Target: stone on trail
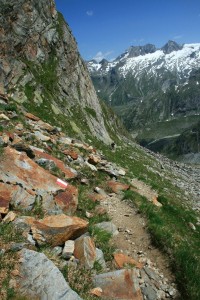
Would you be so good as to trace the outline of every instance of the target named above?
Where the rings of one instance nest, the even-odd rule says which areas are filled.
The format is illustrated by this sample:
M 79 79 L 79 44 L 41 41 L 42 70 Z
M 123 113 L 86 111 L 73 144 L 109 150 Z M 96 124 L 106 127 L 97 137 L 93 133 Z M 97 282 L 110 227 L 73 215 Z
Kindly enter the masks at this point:
M 42 253 L 40 253 L 27 249 L 23 249 L 20 254 L 21 258 L 20 259 L 20 275 L 18 278 L 18 291 L 23 295 L 29 299 L 38 299 L 45 300 L 49 299 L 56 300 L 81 300 L 77 293 L 72 290 L 57 267 Z
M 149 285 L 141 288 L 143 294 L 145 295 L 147 300 L 153 300 L 157 299 L 157 294 L 155 290 Z
M 109 233 L 113 235 L 114 236 L 115 236 L 119 233 L 117 229 L 116 225 L 115 225 L 111 222 L 100 222 L 102 223 L 95 224 L 95 228 L 96 227 Z
M 111 188 L 112 191 L 117 194 L 121 192 L 121 191 L 125 191 L 129 189 L 130 187 L 130 185 L 126 184 L 116 181 L 110 181 L 107 183 L 109 188 Z
M 121 268 L 125 267 L 126 264 L 128 264 L 140 269 L 143 268 L 143 264 L 138 262 L 132 258 L 122 253 L 116 253 L 115 252 L 114 257 L 115 262 L 119 268 Z
M 137 273 L 135 269 L 122 269 L 124 270 L 120 270 L 101 274 L 95 276 L 94 279 L 94 284 L 96 287 L 100 287 L 102 290 L 102 297 L 105 297 L 109 299 L 118 300 L 141 300 L 143 299 L 139 285 L 137 277 Z

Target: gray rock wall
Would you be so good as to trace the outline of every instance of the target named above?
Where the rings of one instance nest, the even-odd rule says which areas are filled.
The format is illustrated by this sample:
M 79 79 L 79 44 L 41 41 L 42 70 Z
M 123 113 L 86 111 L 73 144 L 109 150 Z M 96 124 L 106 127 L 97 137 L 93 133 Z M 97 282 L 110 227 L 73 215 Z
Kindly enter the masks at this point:
M 23 0 L 17 1 L 12 0 L 8 2 L 4 0 L 0 0 L 0 36 L 1 40 L 0 59 L 0 93 L 7 94 L 13 99 L 19 103 L 25 103 L 29 101 L 39 107 L 47 103 L 49 107 L 55 115 L 63 114 L 67 116 L 75 116 L 79 122 L 79 128 L 84 125 L 89 127 L 90 133 L 109 144 L 110 138 L 105 127 L 101 107 L 86 67 L 78 51 L 76 42 L 69 27 L 64 20 L 61 14 L 56 12 L 54 0 L 49 1 L 45 0 L 39 1 L 33 0 L 27 1 Z M 94 111 L 94 114 L 88 113 L 88 109 Z

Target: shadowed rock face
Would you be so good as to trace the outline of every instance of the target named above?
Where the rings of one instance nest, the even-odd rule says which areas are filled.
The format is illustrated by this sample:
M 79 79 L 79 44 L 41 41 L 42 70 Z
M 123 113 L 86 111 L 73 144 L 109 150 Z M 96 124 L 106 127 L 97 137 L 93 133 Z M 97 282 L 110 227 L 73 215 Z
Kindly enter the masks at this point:
M 65 22 L 61 14 L 56 12 L 54 0 L 46 0 L 38 1 L 34 0 L 28 1 L 22 0 L 16 1 L 12 0 L 10 1 L 0 0 L 0 37 L 1 41 L 0 58 L 0 93 L 4 94 L 8 93 L 13 99 L 21 103 L 25 103 L 30 101 L 37 106 L 46 105 L 55 114 L 62 114 L 70 116 L 75 112 L 76 114 L 81 110 L 82 120 L 77 120 L 88 126 L 92 134 L 108 143 L 110 139 L 105 127 L 99 102 L 89 76 L 87 69 L 78 52 L 76 42 L 69 27 Z M 94 110 L 93 116 L 86 111 L 88 108 Z

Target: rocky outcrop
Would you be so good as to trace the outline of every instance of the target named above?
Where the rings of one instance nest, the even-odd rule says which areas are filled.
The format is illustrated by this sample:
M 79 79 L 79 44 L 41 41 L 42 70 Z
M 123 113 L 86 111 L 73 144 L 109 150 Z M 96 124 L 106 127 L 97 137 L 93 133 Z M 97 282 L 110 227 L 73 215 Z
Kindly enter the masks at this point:
M 0 187 L 0 204 L 1 210 L 7 211 L 10 205 L 16 208 L 28 210 L 31 210 L 36 202 L 39 201 L 44 210 L 50 214 L 57 212 L 60 213 L 64 211 L 69 214 L 75 212 L 78 201 L 78 190 L 70 184 L 65 192 L 57 183 L 57 178 L 41 167 L 28 157 L 25 152 L 19 152 L 9 147 L 6 147 L 1 162 L 0 169 L 1 180 Z
M 68 116 L 71 121 L 67 123 L 77 132 L 81 135 L 85 129 L 81 127 L 82 123 L 93 135 L 109 144 L 110 138 L 105 127 L 101 107 L 90 79 L 87 69 L 78 52 L 76 42 L 69 27 L 64 20 L 61 14 L 56 11 L 54 0 L 30 1 L 21 0 L 19 1 L 10 1 L 0 0 L 0 37 L 1 41 L 0 58 L 0 94 L 7 94 L 18 103 L 22 103 L 26 106 L 29 104 L 33 111 L 45 110 L 48 115 L 55 116 L 60 115 L 64 117 Z

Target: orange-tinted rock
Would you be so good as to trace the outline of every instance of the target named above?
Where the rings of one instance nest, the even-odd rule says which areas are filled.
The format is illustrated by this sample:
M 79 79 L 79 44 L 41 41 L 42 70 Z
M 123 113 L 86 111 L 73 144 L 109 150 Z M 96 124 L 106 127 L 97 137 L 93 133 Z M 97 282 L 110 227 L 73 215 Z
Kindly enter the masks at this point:
M 153 204 L 158 207 L 162 207 L 162 205 L 157 199 L 157 197 L 154 197 L 152 200 Z
M 23 208 L 29 209 L 34 202 L 36 194 L 42 198 L 42 205 L 45 211 L 49 213 L 60 213 L 63 211 L 59 208 L 63 208 L 66 213 L 68 213 L 67 209 L 69 209 L 69 215 L 75 211 L 78 202 L 77 195 L 77 190 L 75 187 L 68 185 L 66 191 L 66 198 L 63 192 L 61 200 L 58 193 L 62 188 L 57 183 L 57 178 L 41 167 L 32 160 L 23 152 L 17 152 L 16 150 L 6 147 L 0 165 L 0 176 L 2 180 L 10 182 L 8 186 L 2 183 L 1 188 L 1 202 L 3 209 L 8 209 L 10 200 L 16 206 Z M 58 195 L 57 202 L 54 198 L 54 195 Z M 65 197 L 66 201 L 63 200 Z
M 40 119 L 40 118 L 30 113 L 25 113 L 25 117 L 31 120 L 35 121 L 39 121 Z
M 102 290 L 102 297 L 106 297 L 110 299 L 117 300 L 141 300 L 143 299 L 140 288 L 138 282 L 136 269 L 127 270 L 129 269 L 123 269 L 125 270 L 120 270 L 112 272 L 100 274 L 95 276 L 94 281 L 94 283 L 96 287 L 100 287 Z
M 14 140 L 14 133 L 10 132 L 6 132 L 6 134 L 11 142 Z
M 75 242 L 74 256 L 86 267 L 88 268 L 92 268 L 96 259 L 96 250 L 94 242 L 92 238 L 88 236 L 85 236 L 78 238 Z
M 115 252 L 114 257 L 115 262 L 119 268 L 121 268 L 125 267 L 126 264 L 128 264 L 140 269 L 143 268 L 143 264 L 136 261 L 132 258 L 128 256 L 121 253 L 116 253 Z
M 14 221 L 15 217 L 16 219 L 16 215 L 13 211 L 9 211 L 11 212 L 7 212 L 9 213 L 4 217 L 2 222 L 5 223 L 9 223 L 13 221 Z
M 98 215 L 103 215 L 107 213 L 107 211 L 104 207 L 98 206 L 96 206 L 95 209 L 95 214 Z
M 63 151 L 63 154 L 68 155 L 74 160 L 77 160 L 78 158 L 78 154 L 75 150 L 71 149 L 67 149 Z
M 64 192 L 60 192 L 57 196 L 56 194 L 55 200 L 56 204 L 62 209 L 62 211 L 68 214 L 72 214 L 76 211 L 78 203 L 78 192 L 77 188 L 71 185 L 68 185 L 66 190 Z
M 0 182 L 0 213 L 5 214 L 7 214 L 9 210 L 9 204 L 12 197 L 12 192 L 9 186 L 9 188 L 6 187 L 8 186 Z
M 35 197 L 36 195 L 34 191 L 23 189 L 21 186 L 17 185 L 13 185 L 2 183 L 0 183 L 0 212 L 5 214 L 6 213 L 7 213 L 9 209 L 9 205 L 12 204 L 13 207 L 16 208 L 20 207 L 21 209 L 30 210 L 33 206 L 35 201 Z
M 102 293 L 102 289 L 98 287 L 94 288 L 90 291 L 90 294 L 98 297 L 101 297 Z
M 33 237 L 38 243 L 40 245 L 47 243 L 53 245 L 51 246 L 56 246 L 64 244 L 67 240 L 76 238 L 80 236 L 87 231 L 88 222 L 80 218 L 76 217 L 67 216 L 63 214 L 60 215 L 55 215 L 46 217 L 43 219 L 38 221 L 34 220 L 31 227 Z
M 33 190 L 40 189 L 48 191 L 57 191 L 58 189 L 56 182 L 57 178 L 39 166 L 33 161 L 29 158 L 27 156 L 24 152 L 20 152 L 8 147 L 4 149 L 4 153 L 1 161 L 0 168 L 0 173 L 3 181 L 9 181 L 11 185 L 17 183 L 29 190 Z
M 45 130 L 49 132 L 53 131 L 54 129 L 55 128 L 48 123 L 44 122 L 40 120 L 39 121 L 37 124 L 40 128 L 41 129 Z
M 100 194 L 94 193 L 93 194 L 89 194 L 88 197 L 90 199 L 95 202 L 98 201 L 104 200 L 105 198 L 106 197 Z
M 115 193 L 119 193 L 121 191 L 125 191 L 129 189 L 130 187 L 130 185 L 122 183 L 115 181 L 110 181 L 107 183 L 109 188 L 111 188 L 111 190 Z
M 35 149 L 34 152 L 37 158 L 43 158 L 54 161 L 55 165 L 64 173 L 66 178 L 75 178 L 77 175 L 76 171 L 71 169 L 71 168 L 65 166 L 65 164 L 60 160 L 46 153 Z
M 95 165 L 99 163 L 100 163 L 101 159 L 99 156 L 92 154 L 90 154 L 88 158 L 88 162 L 91 164 Z

